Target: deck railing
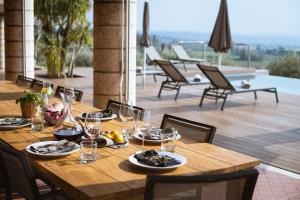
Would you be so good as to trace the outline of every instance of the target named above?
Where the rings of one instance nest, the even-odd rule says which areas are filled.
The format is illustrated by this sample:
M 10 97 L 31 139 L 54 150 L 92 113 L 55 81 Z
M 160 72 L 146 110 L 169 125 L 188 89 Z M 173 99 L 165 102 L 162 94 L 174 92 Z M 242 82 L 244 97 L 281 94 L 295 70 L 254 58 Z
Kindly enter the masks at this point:
M 208 43 L 207 41 L 203 41 L 199 40 L 200 41 L 179 41 L 179 44 L 197 44 L 201 45 L 202 53 L 202 58 L 205 59 L 206 57 L 207 48 L 210 48 L 208 47 Z M 251 64 L 251 58 L 250 49 L 250 45 L 245 43 L 234 43 L 233 46 L 234 49 L 236 46 L 241 47 L 246 47 L 247 49 L 247 68 L 250 68 Z

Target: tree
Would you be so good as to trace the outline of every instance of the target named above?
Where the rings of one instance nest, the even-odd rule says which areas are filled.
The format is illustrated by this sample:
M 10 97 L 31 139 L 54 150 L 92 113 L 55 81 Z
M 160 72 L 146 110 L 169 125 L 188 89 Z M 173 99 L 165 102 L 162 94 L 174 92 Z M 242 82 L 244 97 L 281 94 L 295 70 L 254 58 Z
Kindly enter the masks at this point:
M 90 24 L 87 25 L 89 26 L 83 26 L 85 27 L 78 26 L 76 30 L 73 30 L 71 34 L 70 35 L 70 40 L 72 43 L 70 50 L 72 49 L 72 54 L 70 63 L 67 74 L 68 77 L 73 77 L 73 71 L 75 67 L 75 64 L 81 49 L 84 44 L 91 45 L 92 43 L 92 38 L 91 34 L 92 32 L 90 29 Z M 79 29 L 81 30 L 78 30 Z
M 46 58 L 48 72 L 48 76 L 52 78 L 57 77 L 65 77 L 64 69 L 66 64 L 66 60 L 68 49 L 72 44 L 76 46 L 76 41 L 79 43 L 75 51 L 72 62 L 74 63 L 83 44 L 88 42 L 86 31 L 88 28 L 87 16 L 86 15 L 90 7 L 89 0 L 46 0 L 48 1 L 40 0 L 34 0 L 35 11 L 35 15 L 36 19 L 40 25 L 41 35 L 39 42 L 41 42 L 44 50 L 43 52 Z M 72 74 L 73 69 L 69 69 L 69 73 L 67 74 Z M 75 38 L 79 39 L 80 40 L 75 40 Z

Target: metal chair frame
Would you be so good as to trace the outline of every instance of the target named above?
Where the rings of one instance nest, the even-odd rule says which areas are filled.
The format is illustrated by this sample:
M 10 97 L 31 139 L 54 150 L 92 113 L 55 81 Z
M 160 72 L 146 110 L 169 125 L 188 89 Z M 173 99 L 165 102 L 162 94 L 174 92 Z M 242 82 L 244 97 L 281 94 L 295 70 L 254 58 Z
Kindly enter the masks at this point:
M 255 187 L 259 173 L 256 169 L 248 169 L 250 170 L 245 170 L 226 174 L 210 175 L 188 176 L 168 176 L 152 175 L 148 175 L 147 177 L 145 191 L 144 196 L 144 200 L 155 200 L 154 197 L 154 187 L 155 189 L 157 183 L 183 184 L 212 183 L 225 181 L 242 179 L 246 179 L 243 192 L 242 195 L 242 200 L 251 200 L 252 198 Z
M 224 75 L 218 68 L 210 66 L 206 66 L 198 64 L 197 65 L 198 67 L 203 73 L 210 81 L 211 85 L 208 88 L 204 89 L 204 91 L 200 101 L 199 106 L 202 106 L 204 98 L 207 97 L 215 98 L 215 99 L 217 103 L 218 99 L 223 99 L 221 109 L 223 112 L 228 95 L 230 95 L 242 93 L 246 93 L 253 92 L 255 100 L 257 99 L 257 92 L 260 91 L 274 93 L 275 95 L 276 103 L 279 103 L 278 95 L 276 87 L 269 87 L 261 88 L 249 89 L 237 90 Z M 219 74 L 219 75 L 227 85 L 225 86 L 221 86 L 216 84 L 209 74 L 209 72 L 215 72 Z
M 163 119 L 161 123 L 160 129 L 161 128 L 162 129 L 166 128 L 166 125 L 165 125 L 168 119 L 175 120 L 179 122 L 181 122 L 195 126 L 204 128 L 209 130 L 208 133 L 207 140 L 202 142 L 211 143 L 212 143 L 215 135 L 216 129 L 216 127 L 206 124 L 205 124 L 182 118 L 167 114 L 164 114 Z

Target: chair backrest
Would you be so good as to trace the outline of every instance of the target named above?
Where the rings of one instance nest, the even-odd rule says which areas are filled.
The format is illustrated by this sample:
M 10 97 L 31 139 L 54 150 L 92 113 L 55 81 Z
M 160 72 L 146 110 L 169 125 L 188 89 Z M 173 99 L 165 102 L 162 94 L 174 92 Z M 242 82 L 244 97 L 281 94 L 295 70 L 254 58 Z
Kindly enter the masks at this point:
M 181 45 L 172 45 L 172 47 L 178 59 L 190 59 L 190 57 L 185 50 Z
M 188 81 L 184 76 L 176 67 L 171 61 L 165 60 L 155 60 L 155 61 L 160 68 L 164 71 L 168 78 L 170 78 L 172 81 L 180 83 L 187 83 Z
M 31 85 L 31 89 L 36 92 L 41 92 L 41 91 L 43 87 L 43 81 L 35 79 L 34 78 Z M 54 86 L 52 83 L 51 86 L 52 90 L 54 87 Z
M 16 83 L 18 86 L 22 86 L 30 88 L 33 81 L 33 79 L 27 77 L 22 75 L 18 75 L 16 82 Z
M 62 86 L 57 86 L 57 87 L 55 91 L 55 95 L 56 97 L 60 97 L 60 93 L 64 93 L 66 91 L 72 91 L 68 88 L 66 88 Z M 75 89 L 74 90 L 75 100 L 79 102 L 81 101 L 83 95 L 83 91 Z
M 220 70 L 216 67 L 206 65 L 198 64 L 197 65 L 198 67 L 203 73 L 210 81 L 213 86 L 217 89 L 231 90 L 235 90 L 235 89 L 229 81 Z
M 35 181 L 34 175 L 30 165 L 27 157 L 25 153 L 20 151 L 15 150 L 13 147 L 7 145 L 4 141 L 0 140 L 0 155 L 3 161 L 6 173 L 7 173 L 8 180 L 10 187 L 11 192 L 15 192 L 23 196 L 24 198 L 29 199 L 38 199 L 39 197 L 39 193 L 37 185 Z
M 216 127 L 209 125 L 189 120 L 166 114 L 165 113 L 162 121 L 161 126 L 162 129 L 166 128 L 171 127 L 175 128 L 182 136 L 192 139 L 198 142 L 211 143 L 212 143 L 216 131 Z
M 146 53 L 150 61 L 158 60 L 162 59 L 160 55 L 157 51 L 153 46 L 149 46 L 147 49 Z
M 256 169 L 249 169 L 251 170 L 246 170 L 227 174 L 196 176 L 147 176 L 146 187 L 145 189 L 144 200 L 155 200 L 166 199 L 170 200 L 174 199 L 178 199 L 213 200 L 251 200 L 259 173 Z
M 109 99 L 107 104 L 106 109 L 109 109 L 113 111 L 111 112 L 119 116 L 119 111 L 122 104 L 121 103 L 121 102 Z M 137 116 L 136 120 L 142 120 L 143 118 L 143 114 L 142 114 L 145 109 L 140 107 L 134 106 L 133 107 L 135 114 L 136 118 Z M 128 107 L 130 106 L 127 104 L 123 104 L 126 105 Z

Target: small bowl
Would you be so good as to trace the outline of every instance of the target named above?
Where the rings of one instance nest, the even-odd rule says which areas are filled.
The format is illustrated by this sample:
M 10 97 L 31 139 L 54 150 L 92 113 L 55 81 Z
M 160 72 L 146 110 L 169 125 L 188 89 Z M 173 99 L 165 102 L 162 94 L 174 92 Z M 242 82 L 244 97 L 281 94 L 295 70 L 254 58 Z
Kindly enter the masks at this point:
M 63 139 L 74 141 L 76 140 L 83 135 L 83 130 L 79 131 L 78 131 L 74 128 L 61 128 L 63 129 L 58 129 L 53 132 L 53 134 L 56 138 L 60 140 Z

